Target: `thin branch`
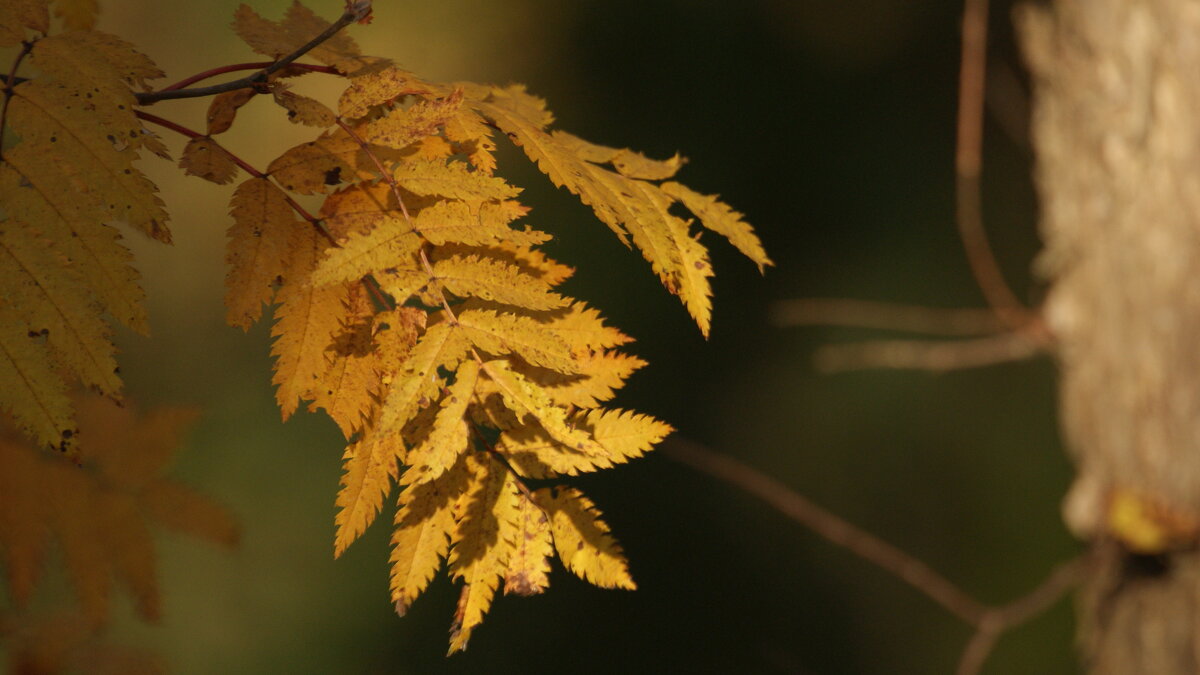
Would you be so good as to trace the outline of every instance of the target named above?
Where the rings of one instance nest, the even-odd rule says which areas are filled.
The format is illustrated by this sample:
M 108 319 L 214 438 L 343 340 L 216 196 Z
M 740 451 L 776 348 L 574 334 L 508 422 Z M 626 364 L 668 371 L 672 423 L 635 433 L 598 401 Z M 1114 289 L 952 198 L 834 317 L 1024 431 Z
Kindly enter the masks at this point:
M 1009 327 L 1018 328 L 1029 322 L 1033 317 L 1017 298 L 1005 281 L 988 242 L 982 218 L 980 178 L 982 159 L 982 133 L 984 109 L 988 0 L 965 0 L 962 28 L 962 48 L 955 166 L 956 174 L 956 221 L 972 273 L 987 301 Z
M 137 109 L 134 113 L 138 118 L 176 132 L 191 139 L 204 138 L 206 135 L 170 120 Z M 215 147 L 227 155 L 241 168 L 251 175 L 257 178 L 265 178 L 266 174 L 261 172 L 238 156 L 222 146 L 216 140 L 209 137 Z M 308 220 L 312 217 L 308 216 L 298 204 L 293 206 Z
M 1066 593 L 1081 582 L 1093 565 L 1093 555 L 1086 554 L 1060 565 L 1039 585 L 1010 603 L 998 607 L 986 606 L 919 560 L 818 506 L 776 480 L 730 457 L 716 453 L 694 442 L 675 438 L 661 445 L 661 452 L 678 461 L 762 499 L 782 513 L 832 543 L 845 549 L 902 580 L 976 630 L 966 645 L 956 671 L 957 675 L 977 675 L 1000 637 L 1006 632 L 1031 620 L 1056 605 Z
M 264 70 L 273 66 L 275 62 L 252 62 L 233 64 L 207 70 L 184 79 L 171 85 L 161 88 L 157 93 L 181 90 L 197 82 L 222 74 L 247 70 Z M 289 66 L 297 69 L 328 74 L 338 74 L 337 70 L 331 66 L 308 64 L 293 63 Z
M 202 97 L 254 86 L 266 82 L 270 75 L 282 69 L 330 38 L 346 26 L 362 18 L 363 12 L 349 5 L 342 15 L 326 29 L 298 49 L 274 62 L 250 76 L 237 80 L 207 87 L 171 89 L 136 94 L 139 105 L 150 105 L 162 100 Z M 370 6 L 368 2 L 366 6 L 368 12 Z
M 1080 583 L 1092 566 L 1093 556 L 1085 554 L 1060 565 L 1040 584 L 1028 593 L 1007 605 L 989 610 L 976 628 L 976 632 L 965 646 L 955 675 L 978 675 L 1002 634 L 1029 621 L 1048 610 L 1059 602 L 1065 594 Z
M 819 349 L 814 356 L 814 365 L 820 371 L 829 373 L 869 369 L 910 369 L 940 372 L 973 368 L 1028 359 L 1046 352 L 1047 342 L 1029 331 L 1016 331 L 977 339 L 948 341 L 908 340 L 871 341 L 847 344 L 827 345 Z
M 813 503 L 775 479 L 731 458 L 714 452 L 694 442 L 674 438 L 663 443 L 660 451 L 673 459 L 739 488 L 767 502 L 781 512 L 837 546 L 844 548 L 902 580 L 968 624 L 976 627 L 987 611 L 987 607 L 963 591 L 921 561 Z
M 866 328 L 937 335 L 958 336 L 988 335 L 1003 331 L 1006 326 L 991 309 L 944 309 L 910 305 L 843 299 L 811 298 L 778 301 L 771 306 L 771 322 L 780 326 L 801 326 L 822 325 Z
M 333 235 L 324 225 L 322 220 L 312 215 L 283 190 L 285 200 L 295 212 L 312 226 L 335 247 L 341 247 Z M 135 113 L 139 118 L 171 130 L 192 139 L 206 137 L 205 135 L 177 123 L 138 109 Z M 240 167 L 252 176 L 257 178 L 270 179 L 269 175 L 260 171 L 227 149 L 209 135 L 208 137 L 216 148 L 225 153 Z M 367 274 L 362 280 L 363 285 L 382 306 L 394 308 L 394 303 L 390 303 L 374 278 Z

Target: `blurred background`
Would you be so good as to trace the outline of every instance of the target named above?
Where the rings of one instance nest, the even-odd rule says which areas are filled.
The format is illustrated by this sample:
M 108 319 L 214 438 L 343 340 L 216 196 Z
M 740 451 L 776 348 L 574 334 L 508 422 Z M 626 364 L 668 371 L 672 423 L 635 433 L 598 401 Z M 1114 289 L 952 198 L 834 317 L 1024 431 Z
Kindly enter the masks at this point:
M 555 189 L 516 152 L 501 158 L 533 211 L 528 221 L 557 235 L 551 253 L 580 270 L 566 291 L 600 308 L 611 322 L 638 339 L 630 350 L 649 361 L 615 402 L 669 421 L 683 437 L 749 464 L 920 558 L 984 601 L 1001 603 L 1020 595 L 1076 550 L 1057 514 L 1070 471 L 1056 430 L 1053 367 L 1045 360 L 942 375 L 902 372 L 820 375 L 810 362 L 822 344 L 881 336 L 862 330 L 776 327 L 769 320 L 772 303 L 799 297 L 847 297 L 946 307 L 982 307 L 953 226 L 953 146 L 961 3 L 957 0 L 605 0 L 463 0 L 379 2 L 373 25 L 350 28 L 366 53 L 388 56 L 429 79 L 521 82 L 548 100 L 560 127 L 592 141 L 666 157 L 679 150 L 691 160 L 679 180 L 704 193 L 718 192 L 755 225 L 777 266 L 762 276 L 730 247 L 710 237 L 716 270 L 714 325 L 707 342 L 637 254 L 629 252 L 569 194 Z M 267 324 L 245 334 L 224 325 L 221 301 L 228 187 L 182 177 L 176 167 L 152 158 L 144 163 L 173 215 L 174 248 L 132 239 L 149 295 L 153 337 L 119 336 L 128 394 L 142 405 L 195 404 L 205 410 L 178 462 L 178 474 L 231 507 L 243 523 L 243 544 L 233 554 L 170 536 L 160 542 L 163 622 L 147 627 L 121 606 L 115 639 L 158 649 L 178 673 L 700 672 L 827 673 L 950 673 L 970 630 L 908 586 L 818 538 L 752 496 L 657 455 L 576 481 L 596 501 L 630 558 L 637 592 L 596 590 L 556 566 L 549 592 L 536 598 L 499 597 L 465 654 L 444 657 L 457 591 L 442 574 L 402 620 L 387 601 L 388 511 L 340 560 L 332 560 L 333 507 L 343 444 L 333 423 L 307 413 L 281 425 L 271 389 Z M 1021 64 L 1009 27 L 1010 2 L 992 8 L 991 65 L 1008 73 L 987 126 L 984 178 L 985 216 L 998 257 L 1018 295 L 1036 301 L 1039 290 L 1030 268 L 1038 245 L 1029 151 L 1022 129 Z M 237 2 L 108 1 L 101 27 L 132 40 L 175 80 L 215 66 L 258 59 L 227 28 Z M 986 673 L 1073 673 L 1071 603 L 1003 637 Z M 266 100 L 249 104 L 222 142 L 259 167 L 313 132 L 292 125 Z M 159 103 L 153 113 L 202 129 L 206 101 Z M 333 96 L 338 84 L 312 75 L 297 91 Z M 341 0 L 309 0 L 307 5 L 330 19 L 341 13 Z M 278 19 L 287 2 L 254 0 L 259 13 Z M 183 142 L 162 133 L 177 156 Z

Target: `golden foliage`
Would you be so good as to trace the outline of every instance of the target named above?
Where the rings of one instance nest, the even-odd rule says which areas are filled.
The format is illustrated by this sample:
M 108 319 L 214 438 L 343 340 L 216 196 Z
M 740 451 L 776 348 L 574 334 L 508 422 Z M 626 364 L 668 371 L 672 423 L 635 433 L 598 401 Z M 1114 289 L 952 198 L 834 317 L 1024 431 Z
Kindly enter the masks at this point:
M 39 74 L 8 89 L 3 120 L 3 161 L 0 165 L 0 198 L 4 206 L 0 230 L 0 407 L 36 442 L 76 456 L 79 441 L 67 392 L 76 381 L 117 400 L 121 387 L 105 313 L 138 332 L 148 330 L 137 273 L 113 223 L 119 220 L 161 241 L 170 241 L 166 214 L 153 186 L 133 164 L 141 148 L 154 146 L 134 114 L 135 99 L 131 87 L 145 88 L 146 81 L 162 75 L 150 60 L 117 37 L 87 30 L 45 37 L 50 25 L 44 2 L 4 3 L 0 19 L 0 44 L 33 38 L 27 59 Z M 83 29 L 91 22 L 87 8 L 71 3 L 58 5 L 67 23 Z
M 628 149 L 596 145 L 557 129 L 544 101 L 522 88 L 426 82 L 383 59 L 362 55 L 355 41 L 295 2 L 277 22 L 242 6 L 235 12 L 233 29 L 256 52 L 278 60 L 308 44 L 307 56 L 326 66 L 295 63 L 213 97 L 204 135 L 192 131 L 179 163 L 185 172 L 219 183 L 230 182 L 240 166 L 252 175 L 232 191 L 227 251 L 227 323 L 246 330 L 275 302 L 272 349 L 277 400 L 285 420 L 306 400 L 310 410 L 324 409 L 348 439 L 335 514 L 334 555 L 340 555 L 373 522 L 395 484 L 400 486 L 391 553 L 391 598 L 403 615 L 445 561 L 462 589 L 451 632 L 451 651 L 465 648 L 503 581 L 504 592 L 529 596 L 549 587 L 549 558 L 556 553 L 571 572 L 601 587 L 635 588 L 622 553 L 592 502 L 568 485 L 532 490 L 524 483 L 609 468 L 646 453 L 672 429 L 645 414 L 601 407 L 644 362 L 618 350 L 632 339 L 605 323 L 597 311 L 557 290 L 575 271 L 539 249 L 552 235 L 525 224 L 519 189 L 497 172 L 497 141 L 509 138 L 556 184 L 578 196 L 627 245 L 634 245 L 707 336 L 711 326 L 711 259 L 686 210 L 764 269 L 771 261 L 739 212 L 671 180 L 686 162 L 679 154 L 660 161 Z M 8 562 L 12 586 L 25 593 L 44 544 L 6 502 L 36 509 L 26 477 L 40 471 L 63 484 L 53 496 L 82 515 L 59 525 L 85 609 L 98 614 L 108 591 L 107 569 L 123 577 L 147 609 L 155 599 L 144 524 L 135 523 L 136 501 L 163 524 L 221 538 L 218 520 L 188 493 L 158 477 L 165 442 L 179 427 L 163 421 L 129 444 L 158 449 L 135 461 L 100 437 L 77 432 L 69 389 L 77 381 L 116 399 L 120 388 L 105 313 L 138 331 L 147 329 L 138 278 L 112 221 L 167 242 L 166 216 L 152 186 L 133 164 L 141 147 L 165 156 L 165 149 L 141 127 L 136 93 L 161 74 L 148 59 L 115 37 L 88 30 L 49 36 L 49 16 L 40 0 L 0 0 L 0 47 L 33 40 L 28 56 L 38 76 L 10 87 L 4 128 L 13 132 L 0 164 L 4 218 L 0 230 L 0 404 L 29 438 L 94 461 L 119 495 L 108 498 L 63 472 L 61 460 L 13 452 L 0 458 L 0 537 L 24 537 L 21 556 Z M 258 94 L 269 94 L 293 122 L 323 129 L 316 138 L 281 152 L 261 174 L 212 139 L 236 123 L 238 109 Z M 314 71 L 345 76 L 346 86 L 334 106 L 293 92 L 280 81 Z M 91 24 L 86 3 L 58 4 L 74 25 Z M 288 194 L 320 196 L 321 207 L 313 217 Z M 71 562 L 111 555 L 93 570 Z M 120 539 L 98 544 L 86 532 Z

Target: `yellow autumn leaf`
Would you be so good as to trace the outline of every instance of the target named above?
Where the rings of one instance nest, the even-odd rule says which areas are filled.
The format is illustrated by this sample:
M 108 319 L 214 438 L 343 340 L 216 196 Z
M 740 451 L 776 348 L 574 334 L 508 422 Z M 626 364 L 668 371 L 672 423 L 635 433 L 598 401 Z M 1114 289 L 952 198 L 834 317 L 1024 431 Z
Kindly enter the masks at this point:
M 385 365 L 385 369 L 396 374 L 384 380 L 389 386 L 381 404 L 378 418 L 372 428 L 347 452 L 341 491 L 336 502 L 340 509 L 336 518 L 335 553 L 339 554 L 363 532 L 374 519 L 390 487 L 390 479 L 396 476 L 396 462 L 406 460 L 407 452 L 403 429 L 421 409 L 429 406 L 441 385 L 438 369 L 456 367 L 466 354 L 468 345 L 460 333 L 448 324 L 440 323 L 430 327 L 399 364 Z M 379 339 L 393 340 L 402 338 L 387 331 Z
M 455 381 L 449 386 L 441 400 L 434 424 L 425 438 L 408 453 L 406 462 L 411 468 L 405 473 L 405 480 L 418 484 L 435 480 L 456 463 L 458 459 L 470 446 L 470 429 L 465 417 L 467 407 L 473 396 L 479 372 L 479 366 L 476 361 L 469 359 L 459 364 L 455 376 Z
M 514 354 L 530 364 L 564 373 L 578 373 L 579 369 L 567 345 L 544 324 L 523 315 L 497 312 L 493 310 L 467 309 L 457 313 L 459 327 L 474 346 L 482 351 L 495 356 Z
M 52 243 L 28 226 L 9 220 L 0 232 L 0 297 L 6 300 L 2 307 L 10 322 L 26 326 L 28 334 L 42 336 L 59 365 L 86 385 L 96 388 L 107 396 L 117 397 L 122 384 L 116 374 L 115 348 L 111 343 L 109 327 L 94 309 L 92 297 L 76 268 Z
M 454 117 L 462 104 L 463 97 L 461 91 L 455 91 L 451 95 L 441 99 L 420 101 L 406 108 L 395 108 L 385 115 L 366 124 L 362 137 L 369 143 L 396 149 L 403 149 L 424 137 L 436 134 L 441 126 Z
M 517 496 L 517 504 L 515 508 L 515 524 L 514 543 L 504 575 L 504 593 L 526 596 L 542 593 L 549 585 L 549 558 L 554 552 L 549 519 L 544 511 L 522 491 Z
M 377 176 L 377 168 L 358 143 L 340 127 L 323 133 L 317 140 L 301 144 L 286 151 L 268 165 L 268 173 L 279 181 L 285 189 L 302 194 L 324 193 L 332 186 L 349 181 L 370 179 Z
M 237 111 L 256 96 L 258 91 L 248 87 L 218 94 L 212 98 L 206 116 L 207 132 L 209 136 L 225 132 L 231 127 L 236 117 Z
M 131 102 L 130 89 L 149 90 L 148 80 L 162 78 L 164 74 L 149 57 L 139 52 L 129 43 L 113 35 L 97 31 L 88 30 L 54 35 L 37 41 L 32 51 L 42 76 L 69 83 L 81 88 L 90 88 L 93 94 L 102 93 L 122 102 Z
M 510 185 L 502 178 L 489 175 L 479 171 L 471 171 L 463 162 L 451 162 L 414 160 L 399 164 L 393 172 L 393 177 L 400 186 L 415 194 L 424 196 L 433 195 L 471 201 L 513 199 L 521 190 Z
M 524 364 L 515 364 L 514 369 L 542 387 L 553 403 L 562 407 L 593 408 L 613 398 L 617 389 L 621 388 L 632 374 L 648 364 L 640 358 L 613 350 L 594 350 L 576 351 L 572 360 L 577 372 L 568 374 L 543 368 L 537 368 Z
M 53 240 L 66 258 L 78 262 L 72 267 L 82 278 L 103 309 L 126 326 L 143 335 L 147 334 L 149 329 L 138 272 L 132 265 L 132 254 L 121 242 L 122 237 L 115 228 L 102 222 L 106 218 L 107 208 L 94 193 L 76 191 L 72 183 L 32 145 L 22 144 L 6 151 L 4 164 L 0 165 L 0 200 L 11 219 L 26 223 L 37 223 L 47 237 Z M 70 199 L 61 198 L 65 193 L 73 193 Z
M 551 438 L 582 453 L 589 454 L 600 454 L 604 451 L 587 432 L 575 427 L 568 422 L 566 410 L 554 404 L 548 393 L 541 387 L 519 373 L 505 360 L 495 360 L 483 363 L 483 370 L 496 386 L 506 405 L 520 420 L 530 418 L 543 428 Z
M 159 241 L 170 242 L 170 234 L 166 227 L 167 215 L 153 185 L 133 164 L 137 157 L 137 146 L 141 144 L 142 128 L 130 110 L 121 111 L 115 101 L 87 100 L 86 92 L 61 84 L 27 81 L 16 86 L 9 101 L 8 122 L 16 130 L 23 144 L 43 148 L 42 159 L 73 178 L 78 190 L 98 194 L 106 206 L 106 220 L 122 220 Z
M 555 549 L 566 568 L 581 578 L 597 586 L 608 588 L 636 589 L 636 585 L 630 575 L 627 562 L 620 547 L 609 533 L 610 527 L 599 518 L 600 514 L 591 501 L 575 488 L 541 488 L 535 492 L 535 499 L 550 517 Z
M 15 0 L 0 4 L 0 47 L 15 46 L 26 39 L 26 28 L 44 34 L 48 31 L 49 23 L 49 18 L 46 0 Z
M 353 236 L 340 243 L 339 247 L 329 249 L 318 264 L 311 281 L 318 286 L 361 279 L 366 274 L 392 267 L 409 268 L 422 243 L 420 238 L 404 220 L 389 217 L 381 222 L 371 231 L 363 235 Z
M 443 126 L 446 138 L 466 154 L 470 163 L 479 171 L 489 174 L 493 173 L 496 167 L 495 151 L 496 145 L 492 137 L 493 130 L 477 112 L 469 108 L 461 107 Z
M 570 423 L 588 433 L 602 449 L 602 453 L 586 454 L 557 442 L 537 426 L 522 426 L 502 432 L 498 448 L 521 474 L 533 478 L 552 478 L 558 475 L 572 475 L 604 469 L 642 456 L 674 430 L 670 426 L 649 416 L 618 409 L 610 410 L 595 409 L 576 413 L 570 419 Z
M 452 255 L 433 262 L 434 277 L 449 292 L 460 297 L 475 297 L 505 304 L 537 310 L 549 309 L 562 306 L 567 303 L 563 297 L 551 291 L 549 285 L 537 278 L 524 273 L 516 267 L 486 256 L 474 255 L 464 256 Z
M 395 515 L 395 528 L 391 537 L 390 572 L 391 599 L 398 615 L 404 616 L 416 598 L 428 585 L 449 550 L 451 534 L 455 531 L 454 508 L 467 489 L 469 476 L 465 456 L 455 466 L 435 480 L 403 488 L 399 500 L 400 506 Z
M 396 454 L 384 443 L 374 442 L 369 434 L 347 448 L 344 455 L 343 473 L 340 482 L 341 487 L 336 498 L 334 557 L 338 557 L 360 536 L 376 517 L 391 488 L 391 484 L 398 472 Z
M 76 431 L 72 406 L 68 396 L 67 385 L 56 371 L 56 366 L 42 338 L 36 335 L 30 335 L 28 329 L 18 317 L 13 315 L 8 305 L 0 301 L 0 409 L 11 415 L 19 428 L 43 446 L 55 448 L 73 457 Z
M 642 201 L 631 204 L 631 209 L 638 217 L 626 224 L 634 243 L 641 251 L 668 291 L 680 297 L 704 336 L 708 337 L 711 321 L 711 286 L 708 279 L 713 273 L 706 248 L 690 235 L 688 223 L 668 212 L 671 201 L 659 188 L 649 183 L 627 179 L 621 179 L 629 192 L 640 197 Z
M 287 116 L 289 120 L 306 126 L 325 127 L 332 126 L 335 122 L 334 113 L 322 103 L 313 98 L 297 94 L 287 90 L 286 86 L 280 83 L 274 83 L 271 87 L 273 97 L 276 103 L 288 111 Z
M 458 200 L 441 200 L 421 209 L 412 220 L 413 227 L 429 242 L 435 245 L 451 243 L 475 246 L 492 245 L 505 242 L 526 246 L 535 246 L 549 240 L 551 235 L 529 228 L 518 230 L 509 227 L 509 223 L 525 214 L 528 209 L 513 201 L 471 203 Z
M 240 5 L 235 12 L 233 26 L 235 31 L 255 52 L 274 58 L 280 57 L 296 50 L 324 31 L 330 24 L 299 3 L 295 1 L 288 9 L 283 20 L 276 22 L 264 18 L 245 5 Z M 368 64 L 362 57 L 357 44 L 343 31 L 315 46 L 309 53 L 311 57 L 345 72 L 352 72 Z
M 323 409 L 338 426 L 347 440 L 363 429 L 372 415 L 382 390 L 383 359 L 376 337 L 377 322 L 390 324 L 388 329 L 402 331 L 388 338 L 400 338 L 401 342 L 416 343 L 416 330 L 411 321 L 400 317 L 406 307 L 375 318 L 372 304 L 363 285 L 358 284 L 349 286 L 347 297 L 342 300 L 345 310 L 341 323 L 325 353 L 326 366 L 312 386 L 313 401 L 309 406 L 310 412 Z
M 665 182 L 660 187 L 664 193 L 679 201 L 699 218 L 704 227 L 725 237 L 732 245 L 758 265 L 760 272 L 766 267 L 774 264 L 767 255 L 759 239 L 749 224 L 742 220 L 743 216 L 713 195 L 700 194 L 676 182 Z
M 227 309 L 226 319 L 229 325 L 247 330 L 261 317 L 263 304 L 271 302 L 275 281 L 289 272 L 288 265 L 299 252 L 295 249 L 312 226 L 297 218 L 282 191 L 266 178 L 252 177 L 239 185 L 230 201 L 230 213 L 235 222 L 227 229 L 226 262 L 227 266 L 225 302 Z M 291 276 L 297 274 L 293 268 Z
M 347 119 L 355 119 L 363 117 L 374 107 L 389 103 L 403 96 L 424 91 L 423 84 L 411 73 L 400 69 L 389 63 L 377 68 L 364 70 L 350 77 L 350 83 L 340 96 L 338 106 L 340 116 Z
M 191 139 L 185 146 L 179 162 L 180 167 L 188 175 L 193 175 L 218 184 L 225 184 L 231 182 L 237 174 L 238 167 L 232 157 L 211 138 L 206 136 Z
M 507 564 L 512 552 L 515 530 L 518 491 L 512 475 L 504 466 L 488 455 L 468 457 L 468 467 L 474 474 L 469 491 L 460 502 L 462 513 L 452 537 L 452 547 L 449 557 L 449 567 L 452 577 L 464 581 L 451 630 L 450 653 L 466 649 L 472 630 L 481 623 L 492 602 L 497 587 L 507 569 Z
M 271 333 L 275 340 L 270 353 L 276 357 L 273 381 L 277 388 L 276 397 L 285 421 L 296 410 L 300 399 L 311 399 L 313 386 L 325 368 L 325 353 L 344 318 L 345 307 L 342 302 L 347 292 L 345 285 L 313 286 L 309 281 L 318 256 L 328 245 L 310 226 L 295 230 L 290 242 L 283 273 L 284 282 L 277 292 L 276 299 L 279 304 Z
M 327 196 L 321 206 L 320 217 L 335 240 L 344 241 L 354 236 L 367 234 L 381 225 L 385 218 L 401 215 L 392 190 L 385 182 L 377 183 L 356 183 L 337 190 Z
M 574 154 L 589 162 L 600 164 L 611 163 L 618 173 L 629 178 L 648 180 L 662 180 L 672 177 L 687 160 L 677 154 L 668 160 L 653 160 L 638 152 L 628 149 L 620 149 L 594 144 L 561 130 L 555 130 L 552 134 L 553 138 Z

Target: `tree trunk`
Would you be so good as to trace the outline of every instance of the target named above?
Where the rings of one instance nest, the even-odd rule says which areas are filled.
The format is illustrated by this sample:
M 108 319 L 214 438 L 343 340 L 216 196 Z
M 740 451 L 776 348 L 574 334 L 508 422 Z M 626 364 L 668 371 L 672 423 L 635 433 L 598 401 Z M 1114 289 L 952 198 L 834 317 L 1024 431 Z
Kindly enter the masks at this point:
M 1057 340 L 1062 373 L 1061 416 L 1065 436 L 1079 473 L 1064 504 L 1065 520 L 1075 533 L 1093 541 L 1113 540 L 1112 500 L 1115 494 L 1130 495 L 1141 506 L 1146 527 L 1168 533 L 1164 545 L 1147 547 L 1148 555 L 1133 555 L 1129 545 L 1102 545 L 1097 572 L 1085 584 L 1081 601 L 1084 660 L 1091 673 L 1175 675 L 1200 672 L 1200 563 L 1194 537 L 1200 517 L 1200 2 L 1193 0 L 1057 0 L 1046 7 L 1023 7 L 1016 16 L 1035 85 L 1033 127 L 1045 249 L 1038 268 L 1052 283 L 1044 315 Z

